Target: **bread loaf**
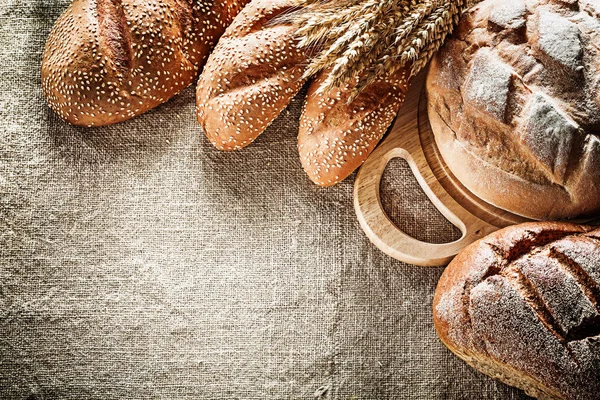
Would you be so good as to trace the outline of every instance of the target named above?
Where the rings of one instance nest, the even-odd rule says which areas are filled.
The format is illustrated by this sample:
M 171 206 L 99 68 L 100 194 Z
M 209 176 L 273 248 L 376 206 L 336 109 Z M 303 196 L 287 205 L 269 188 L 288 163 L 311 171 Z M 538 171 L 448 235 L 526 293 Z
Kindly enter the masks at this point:
M 403 102 L 408 89 L 410 70 L 406 69 L 384 80 L 379 80 L 368 86 L 350 103 L 347 102 L 353 88 L 349 85 L 323 94 L 319 89 L 327 73 L 323 73 L 312 82 L 309 88 L 299 127 L 298 146 L 301 162 L 310 179 L 321 186 L 330 186 L 344 179 L 362 164 L 373 150 L 395 118 Z
M 256 139 L 280 113 L 300 90 L 305 82 L 302 78 L 308 63 L 308 56 L 297 48 L 294 38 L 294 27 L 277 18 L 293 9 L 293 0 L 253 0 L 238 16 L 220 40 L 207 62 L 198 82 L 197 95 L 197 117 L 208 139 L 220 150 L 233 150 L 243 148 Z M 353 87 L 348 86 L 329 93 L 316 93 L 324 78 L 318 77 L 310 84 L 301 119 L 298 145 L 303 166 L 311 179 L 319 185 L 330 186 L 346 178 L 364 161 L 389 127 L 403 101 L 408 84 L 408 75 L 403 72 L 387 80 L 375 82 L 368 87 L 349 105 L 347 101 Z
M 220 40 L 208 60 L 198 82 L 197 91 L 197 117 L 208 139 L 220 150 L 233 150 L 245 147 L 257 138 L 277 117 L 299 91 L 304 83 L 302 77 L 307 58 L 295 45 L 293 38 L 294 29 L 291 25 L 276 22 L 277 18 L 294 7 L 292 0 L 255 0 L 243 9 Z
M 225 29 L 247 0 L 145 0 L 75 0 L 57 21 L 50 34 L 44 51 L 42 65 L 42 90 L 51 107 L 61 118 L 73 124 L 87 126 L 97 126 L 115 123 L 134 117 L 166 101 L 193 82 L 211 49 Z
M 600 230 L 572 224 L 547 222 L 526 224 L 501 230 L 471 245 L 458 255 L 446 269 L 438 285 L 434 300 L 434 323 L 441 340 L 452 351 L 476 369 L 494 378 L 522 389 L 529 395 L 542 399 L 600 399 Z
M 456 33 L 433 59 L 427 85 L 430 118 L 440 152 L 451 170 L 466 187 L 483 199 L 501 208 L 533 219 L 564 219 L 597 214 L 600 210 L 600 7 L 596 1 L 586 0 L 559 1 L 555 0 L 485 0 L 464 15 Z

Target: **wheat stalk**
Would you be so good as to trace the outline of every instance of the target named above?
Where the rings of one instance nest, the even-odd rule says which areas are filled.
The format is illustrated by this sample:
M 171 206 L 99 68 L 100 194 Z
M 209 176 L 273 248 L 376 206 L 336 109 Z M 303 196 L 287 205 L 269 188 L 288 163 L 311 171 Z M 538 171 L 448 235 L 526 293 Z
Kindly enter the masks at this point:
M 429 61 L 455 27 L 461 14 L 479 0 L 294 0 L 297 9 L 282 18 L 297 26 L 296 37 L 299 47 L 309 51 L 312 56 L 305 74 L 308 77 L 325 70 L 329 72 L 320 90 L 325 91 L 342 86 L 358 79 L 355 94 L 376 80 L 383 79 L 405 68 L 410 68 L 411 76 L 416 75 Z

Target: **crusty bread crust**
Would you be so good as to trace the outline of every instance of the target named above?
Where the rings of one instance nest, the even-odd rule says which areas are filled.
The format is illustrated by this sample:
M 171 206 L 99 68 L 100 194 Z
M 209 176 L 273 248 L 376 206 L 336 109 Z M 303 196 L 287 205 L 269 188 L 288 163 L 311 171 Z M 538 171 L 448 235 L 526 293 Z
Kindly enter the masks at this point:
M 530 376 L 524 375 L 519 371 L 508 364 L 503 363 L 482 357 L 479 355 L 470 353 L 467 351 L 462 351 L 452 346 L 452 343 L 447 343 L 440 337 L 446 347 L 473 368 L 486 375 L 503 383 L 517 388 L 522 390 L 528 395 L 537 399 L 544 400 L 567 400 L 564 396 L 548 387 L 541 382 Z
M 445 271 L 438 284 L 433 303 L 434 324 L 440 338 L 448 348 L 475 368 L 492 377 L 525 390 L 529 395 L 542 399 L 596 399 L 600 396 L 600 229 L 573 224 L 545 222 L 524 224 L 503 229 L 469 246 L 455 258 Z
M 479 157 L 471 151 L 469 145 L 456 139 L 454 132 L 448 126 L 434 109 L 430 109 L 429 114 L 430 123 L 435 134 L 437 146 L 455 176 L 471 191 L 484 200 L 495 206 L 528 218 L 548 220 L 580 216 L 585 216 L 596 212 L 596 207 L 586 211 L 579 202 L 575 202 L 567 191 L 561 186 L 536 183 L 509 172 Z
M 43 93 L 52 109 L 63 119 L 75 125 L 90 126 L 108 125 L 132 118 L 166 101 L 193 82 L 213 46 L 225 29 L 247 0 L 217 0 L 213 1 L 197 0 L 75 0 L 56 22 L 49 36 L 43 55 L 41 74 Z
M 208 139 L 220 150 L 237 150 L 249 145 L 263 132 L 289 103 L 306 82 L 303 78 L 309 59 L 305 53 L 296 46 L 294 27 L 277 18 L 294 8 L 292 0 L 253 0 L 238 16 L 220 40 L 201 74 L 197 89 L 197 117 Z M 385 133 L 395 117 L 404 99 L 409 79 L 407 71 L 401 71 L 395 76 L 371 84 L 349 104 L 348 100 L 352 89 L 351 85 L 324 93 L 317 92 L 327 72 L 320 74 L 310 84 L 300 123 L 298 146 L 302 164 L 310 179 L 320 186 L 331 186 L 344 179 L 363 163 Z
M 243 9 L 219 41 L 214 51 L 209 58 L 198 82 L 197 91 L 197 118 L 209 140 L 220 150 L 235 150 L 245 147 L 255 140 L 277 117 L 299 91 L 305 82 L 302 78 L 307 62 L 305 54 L 297 48 L 293 35 L 294 27 L 286 23 L 278 23 L 276 18 L 293 8 L 293 0 L 254 0 Z
M 496 206 L 526 217 L 543 220 L 567 219 L 592 216 L 600 212 L 600 84 L 600 36 L 596 31 L 600 21 L 597 6 L 587 0 L 571 2 L 486 0 L 469 11 L 460 22 L 457 32 L 433 59 L 427 82 L 429 112 L 431 123 L 441 154 L 451 170 L 466 187 L 482 199 Z
M 410 69 L 405 69 L 383 80 L 379 80 L 366 87 L 352 102 L 347 103 L 354 87 L 350 85 L 323 94 L 319 90 L 328 72 L 323 73 L 312 82 L 309 88 L 299 127 L 298 146 L 301 162 L 311 180 L 321 186 L 331 186 L 346 178 L 365 161 L 379 142 L 395 118 L 404 100 L 409 85 Z

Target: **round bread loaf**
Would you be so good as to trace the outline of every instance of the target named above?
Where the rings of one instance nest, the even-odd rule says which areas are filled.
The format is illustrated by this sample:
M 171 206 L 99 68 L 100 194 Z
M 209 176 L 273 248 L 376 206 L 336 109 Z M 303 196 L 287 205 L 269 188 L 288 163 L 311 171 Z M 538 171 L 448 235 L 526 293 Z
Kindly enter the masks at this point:
M 522 389 L 529 395 L 542 399 L 600 399 L 600 230 L 573 224 L 544 222 L 513 226 L 497 232 L 471 245 L 458 255 L 446 269 L 438 285 L 434 300 L 434 323 L 440 339 L 449 349 L 476 369 L 494 378 Z
M 75 0 L 57 21 L 49 36 L 43 56 L 41 77 L 43 92 L 51 107 L 61 118 L 75 125 L 98 126 L 115 123 L 132 118 L 166 101 L 193 82 L 213 46 L 235 16 L 248 0 Z
M 485 0 L 464 15 L 456 33 L 433 59 L 427 82 L 429 116 L 439 149 L 450 169 L 467 188 L 489 203 L 517 214 L 535 219 L 565 219 L 596 214 L 600 209 L 600 2 L 593 0 Z

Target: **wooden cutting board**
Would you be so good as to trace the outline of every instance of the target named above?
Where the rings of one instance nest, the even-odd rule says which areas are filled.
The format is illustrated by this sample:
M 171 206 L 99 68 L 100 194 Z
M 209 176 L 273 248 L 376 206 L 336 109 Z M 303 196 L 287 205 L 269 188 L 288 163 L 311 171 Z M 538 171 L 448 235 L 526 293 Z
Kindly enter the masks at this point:
M 503 227 L 528 221 L 524 218 L 495 207 L 481 200 L 464 187 L 453 175 L 444 162 L 437 148 L 427 114 L 427 105 L 425 91 L 425 72 L 415 78 L 393 127 L 383 141 L 362 166 L 355 181 L 354 194 L 355 209 L 360 223 L 370 240 L 381 250 L 392 257 L 407 263 L 422 266 L 444 266 L 459 252 L 473 242 Z M 462 237 L 456 241 L 444 244 L 431 244 L 414 239 L 399 229 L 386 215 L 380 199 L 380 185 L 382 176 L 389 161 L 398 157 L 406 160 L 421 187 L 436 208 L 462 232 Z

